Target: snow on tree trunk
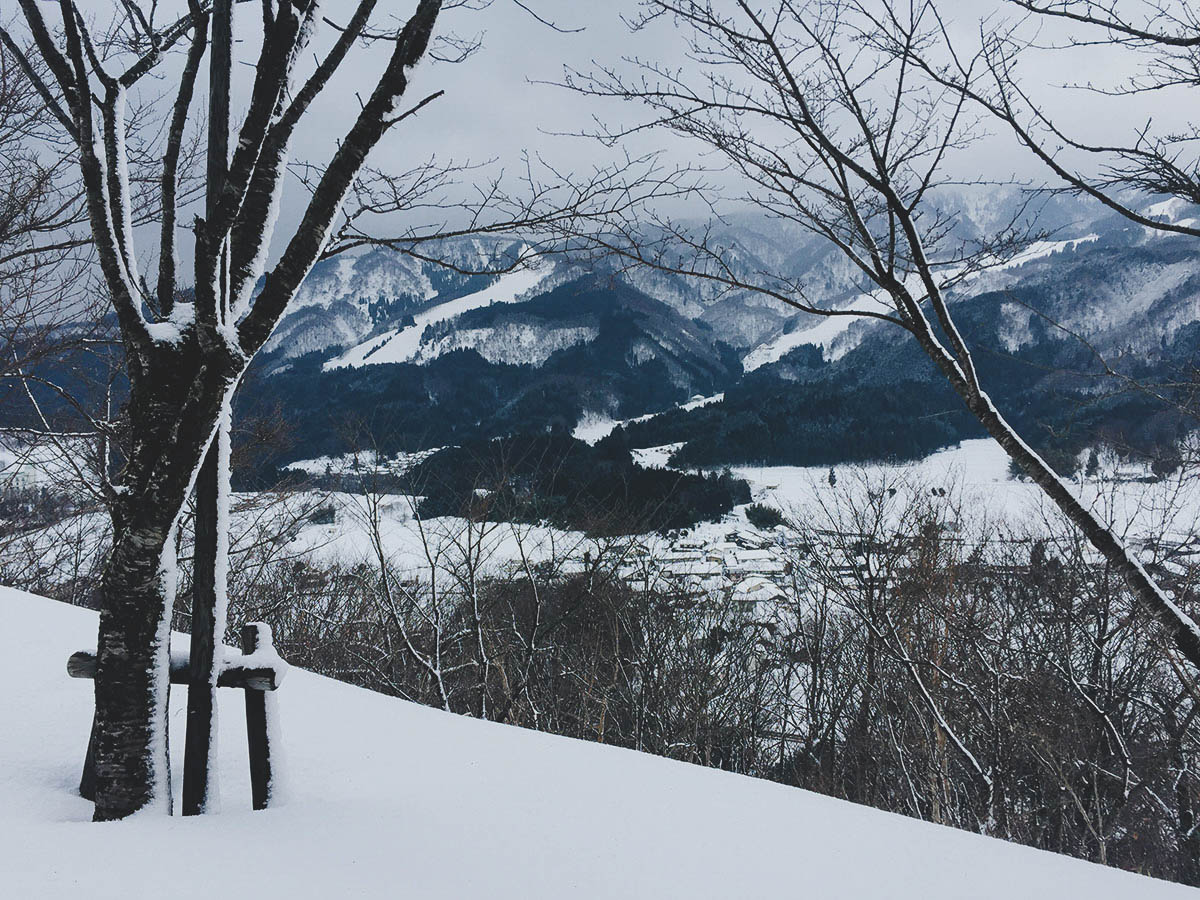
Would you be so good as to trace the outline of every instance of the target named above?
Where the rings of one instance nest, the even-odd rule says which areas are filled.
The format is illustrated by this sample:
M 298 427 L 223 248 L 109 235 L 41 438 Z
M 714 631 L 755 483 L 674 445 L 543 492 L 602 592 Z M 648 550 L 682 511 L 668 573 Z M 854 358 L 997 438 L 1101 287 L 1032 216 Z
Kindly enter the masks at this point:
M 227 397 L 222 407 L 216 434 L 208 450 L 196 481 L 195 543 L 186 744 L 184 766 L 183 815 L 192 815 L 220 811 L 220 794 L 216 762 L 218 732 L 217 680 L 224 663 L 223 643 L 228 603 L 227 591 L 228 553 L 231 400 Z
M 165 345 L 131 359 L 131 422 L 134 438 L 126 471 L 126 486 L 113 510 L 114 546 L 102 580 L 100 629 L 95 687 L 98 738 L 96 752 L 96 819 L 119 819 L 148 806 L 169 809 L 169 763 L 166 752 L 169 628 L 175 593 L 175 531 L 234 382 L 228 366 L 204 365 L 184 346 Z M 143 373 L 151 369 L 157 377 L 148 380 Z
M 95 683 L 97 730 L 95 765 L 96 787 L 96 821 L 122 818 L 147 806 L 170 810 L 170 777 L 166 730 L 169 687 L 169 609 L 174 597 L 175 579 L 174 517 L 159 514 L 114 534 L 114 549 L 102 582 L 97 667 Z
M 405 115 L 398 114 L 411 69 L 424 58 L 443 5 L 441 0 L 420 0 L 395 39 L 387 65 L 323 173 L 288 244 L 252 302 L 249 298 L 270 241 L 292 131 L 367 27 L 375 2 L 360 0 L 349 24 L 298 91 L 291 83 L 293 67 L 318 17 L 317 3 L 280 4 L 265 21 L 250 99 L 228 164 L 209 153 L 206 216 L 195 219 L 195 302 L 178 304 L 173 236 L 179 144 L 184 134 L 201 57 L 209 48 L 220 115 L 208 123 L 216 146 L 226 148 L 233 3 L 193 4 L 189 15 L 149 37 L 153 51 L 134 56 L 95 54 L 86 19 L 70 0 L 60 4 L 61 22 L 52 27 L 34 0 L 21 0 L 21 9 L 46 75 L 28 61 L 0 22 L 0 34 L 75 145 L 93 243 L 121 332 L 129 374 L 130 450 L 120 486 L 107 485 L 115 543 L 104 573 L 96 681 L 96 819 L 116 819 L 170 800 L 166 716 L 170 614 L 174 598 L 175 528 L 233 389 L 324 249 L 341 206 L 381 137 Z M 158 66 L 171 46 L 188 35 L 191 43 L 171 119 L 162 177 L 163 224 L 157 310 L 138 281 L 129 185 L 125 93 Z M 223 524 L 217 525 L 214 545 L 212 627 L 218 637 L 224 626 Z M 149 27 L 134 4 L 119 4 L 134 31 Z M 221 661 L 215 651 L 205 667 L 210 688 Z M 217 476 L 227 487 L 217 506 L 228 511 L 227 480 Z M 214 750 L 210 741 L 203 752 L 206 763 Z

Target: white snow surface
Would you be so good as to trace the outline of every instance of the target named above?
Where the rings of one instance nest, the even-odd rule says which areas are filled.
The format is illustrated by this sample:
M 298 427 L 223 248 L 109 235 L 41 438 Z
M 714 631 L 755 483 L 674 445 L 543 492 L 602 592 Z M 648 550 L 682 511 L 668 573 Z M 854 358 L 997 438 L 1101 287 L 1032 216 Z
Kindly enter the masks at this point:
M 519 270 L 502 276 L 494 283 L 483 290 L 430 308 L 416 315 L 412 326 L 389 331 L 357 345 L 339 357 L 326 363 L 324 367 L 326 371 L 348 367 L 355 368 L 374 364 L 411 362 L 422 352 L 421 338 L 427 326 L 449 320 L 471 310 L 497 303 L 513 303 L 522 299 L 548 276 L 553 268 L 545 264 Z
M 580 419 L 573 430 L 572 435 L 575 439 L 594 445 L 611 433 L 621 422 L 602 413 L 585 413 Z
M 989 271 L 999 271 L 1017 268 L 1037 259 L 1045 258 L 1055 254 L 1075 250 L 1081 245 L 1094 242 L 1100 238 L 1098 234 L 1092 233 L 1081 237 L 1072 239 L 1055 241 L 1036 241 L 1017 254 L 1000 265 L 993 268 Z
M 911 463 L 889 464 L 850 464 L 833 466 L 839 491 L 877 489 L 880 482 L 946 489 L 951 503 L 961 501 L 975 516 L 1022 527 L 1032 533 L 1048 534 L 1061 514 L 1040 488 L 1028 481 L 1012 479 L 1009 474 L 1009 457 L 992 438 L 970 439 Z M 1070 490 L 1129 541 L 1154 537 L 1185 540 L 1200 519 L 1200 480 L 1185 471 L 1151 484 L 1140 480 L 1150 473 L 1144 468 L 1101 460 L 1103 479 L 1067 481 Z M 803 520 L 819 513 L 817 498 L 829 495 L 828 474 L 831 467 L 733 466 L 733 474 L 749 482 L 754 500 L 776 506 Z M 674 446 L 637 451 L 652 456 L 654 451 L 671 453 Z
M 520 365 L 540 367 L 556 352 L 593 341 L 599 336 L 599 328 L 586 326 L 580 327 L 545 328 L 507 322 L 497 327 L 469 329 L 457 329 L 423 344 L 411 361 L 421 364 L 426 364 L 441 356 L 460 349 L 474 349 L 486 360 L 494 364 Z
M 660 413 L 650 413 L 624 420 L 614 419 L 602 413 L 585 413 L 578 422 L 572 433 L 573 437 L 586 443 L 593 445 L 609 435 L 619 426 L 648 421 Z
M 1142 211 L 1143 216 L 1154 219 L 1162 219 L 1169 223 L 1192 226 L 1196 222 L 1195 218 L 1185 217 L 1184 213 L 1195 209 L 1195 205 L 1179 197 L 1173 197 L 1154 203 L 1146 207 Z
M 789 352 L 803 345 L 813 345 L 822 349 L 826 359 L 833 360 L 853 348 L 852 345 L 839 348 L 840 352 L 835 351 L 835 343 L 844 336 L 854 323 L 863 321 L 863 317 L 846 315 L 821 318 L 813 327 L 783 334 L 755 348 L 743 358 L 743 368 L 748 372 L 778 361 Z M 857 312 L 894 313 L 893 309 L 885 303 L 882 290 L 859 296 L 840 310 Z
M 240 691 L 222 690 L 220 761 L 225 797 L 223 814 L 187 819 L 148 814 L 106 825 L 90 824 L 91 805 L 74 794 L 91 717 L 91 685 L 66 677 L 65 660 L 72 651 L 95 645 L 95 613 L 1 587 L 0 715 L 7 725 L 0 740 L 0 887 L 6 897 L 148 897 L 166 891 L 174 898 L 206 898 L 232 891 L 253 898 L 689 898 L 785 897 L 1008 900 L 1043 897 L 1118 900 L 1197 896 L 1190 889 L 989 838 L 905 818 L 788 787 L 629 751 L 446 714 L 295 670 L 277 695 L 287 759 L 288 800 L 266 812 L 251 812 Z M 171 712 L 176 763 L 181 759 L 184 704 L 177 694 Z
M 945 503 L 963 505 L 972 515 L 1034 534 L 1052 534 L 1060 515 L 1037 485 L 1009 477 L 1009 456 L 993 439 L 984 438 L 965 441 L 915 462 L 837 465 L 837 489 L 828 486 L 829 466 L 734 466 L 733 474 L 748 481 L 753 501 L 776 506 L 797 521 L 820 521 L 822 504 L 842 495 L 888 486 L 946 490 Z M 413 515 L 414 499 L 391 495 L 381 498 L 380 529 L 384 549 L 401 571 L 422 572 L 427 569 L 430 548 L 438 558 L 457 560 L 467 551 L 477 555 L 484 571 L 497 574 L 510 572 L 524 554 L 535 562 L 580 555 L 591 546 L 586 535 L 539 525 L 492 523 L 472 529 L 465 520 L 449 517 L 417 521 Z M 1109 451 L 1101 451 L 1101 480 L 1071 482 L 1071 490 L 1134 543 L 1155 535 L 1169 540 L 1186 538 L 1200 518 L 1200 479 L 1185 472 L 1150 484 L 1142 480 L 1149 474 L 1145 468 L 1122 463 Z M 333 493 L 320 497 L 336 510 L 336 521 L 326 525 L 304 520 L 291 535 L 287 551 L 301 557 L 348 564 L 373 560 L 367 511 L 361 495 Z M 708 548 L 720 543 L 731 528 L 744 524 L 743 514 L 736 510 L 719 521 L 700 523 L 689 530 L 690 540 Z M 631 450 L 634 460 L 643 467 L 664 468 L 680 443 Z M 46 530 L 46 560 L 54 559 L 54 547 L 71 547 L 72 532 L 63 528 Z M 320 474 L 328 463 L 334 472 L 347 472 L 346 459 L 312 461 L 304 466 Z M 595 441 L 611 430 L 612 421 L 595 421 L 576 428 L 576 437 L 592 427 Z M 379 463 L 386 471 L 402 471 L 417 454 Z M 296 502 L 314 505 L 317 495 L 296 495 Z M 61 564 L 69 570 L 69 555 Z
M 327 474 L 339 476 L 348 476 L 376 471 L 382 474 L 397 476 L 404 474 L 415 465 L 438 452 L 442 447 L 408 453 L 399 453 L 391 457 L 380 456 L 373 451 L 350 452 L 337 457 L 325 456 L 288 463 L 284 468 L 299 471 L 314 476 L 321 476 Z
M 625 420 L 617 420 L 604 413 L 591 412 L 583 414 L 572 433 L 573 438 L 593 445 L 609 435 L 616 427 L 627 424 L 647 421 L 660 413 L 651 413 Z M 695 396 L 685 402 L 677 404 L 676 408 L 691 411 L 724 401 L 724 391 L 710 396 Z
M 635 463 L 645 468 L 656 469 L 663 469 L 667 468 L 671 456 L 684 445 L 683 441 L 654 447 L 632 449 L 631 454 Z

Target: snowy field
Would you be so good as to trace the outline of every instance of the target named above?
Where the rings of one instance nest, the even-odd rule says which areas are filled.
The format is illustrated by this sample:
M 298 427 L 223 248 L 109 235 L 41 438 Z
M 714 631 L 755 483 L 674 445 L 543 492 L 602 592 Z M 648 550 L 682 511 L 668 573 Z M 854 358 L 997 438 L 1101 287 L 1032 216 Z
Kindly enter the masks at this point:
M 1036 485 L 1010 477 L 1008 456 L 991 437 L 964 441 L 912 463 L 866 463 L 834 466 L 837 493 L 874 488 L 880 485 L 946 489 L 949 502 L 958 503 L 997 522 L 1043 531 L 1058 515 Z M 1110 453 L 1102 452 L 1097 479 L 1073 481 L 1072 489 L 1106 521 L 1131 538 L 1153 535 L 1169 538 L 1190 537 L 1200 519 L 1200 480 L 1194 471 L 1150 483 L 1148 468 L 1123 464 Z M 773 505 L 797 520 L 806 521 L 835 495 L 828 482 L 830 466 L 733 466 L 732 473 L 748 482 L 755 502 Z M 574 437 L 594 445 L 620 425 L 648 420 L 651 415 L 620 421 L 597 415 L 585 416 L 575 428 Z M 631 450 L 635 462 L 645 467 L 666 468 L 671 455 L 683 445 L 679 443 Z M 722 393 L 712 397 L 695 398 L 679 407 L 692 409 L 722 400 Z M 1060 252 L 1077 242 L 1057 242 L 1044 252 Z M 726 518 L 741 521 L 740 512 Z M 848 320 L 827 320 L 839 325 Z
M 592 543 L 582 534 L 538 525 L 498 522 L 474 523 L 454 517 L 419 519 L 413 514 L 417 498 L 397 495 L 377 496 L 378 508 L 375 514 L 381 546 L 388 560 L 402 572 L 427 571 L 435 559 L 439 567 L 451 566 L 467 558 L 476 560 L 482 572 L 496 573 L 518 565 L 524 560 L 532 564 L 566 556 L 579 557 Z M 335 493 L 327 496 L 327 503 L 335 509 L 335 521 L 327 525 L 304 521 L 289 540 L 288 553 L 330 563 L 376 562 L 371 504 L 362 495 Z
M 734 466 L 731 473 L 749 483 L 754 502 L 772 505 L 798 521 L 813 521 L 825 507 L 832 507 L 850 497 L 883 487 L 912 490 L 945 490 L 944 502 L 957 504 L 978 518 L 1043 533 L 1059 514 L 1035 484 L 1010 477 L 1008 456 L 993 439 L 984 438 L 964 441 L 915 462 L 891 464 L 876 463 L 810 467 L 788 466 Z M 1125 465 L 1106 457 L 1097 479 L 1071 481 L 1072 490 L 1123 534 L 1133 539 L 1150 535 L 1180 539 L 1191 536 L 1200 517 L 1200 479 L 1194 471 L 1151 482 L 1148 469 Z M 682 443 L 632 450 L 635 461 L 644 466 L 663 468 Z M 831 467 L 837 484 L 828 484 Z
M 1038 531 L 1059 514 L 1034 483 L 1010 478 L 1008 456 L 994 440 L 985 438 L 965 441 L 913 463 L 833 466 L 838 489 L 909 485 L 947 490 L 947 502 L 958 503 L 978 516 Z M 1118 532 L 1133 538 L 1151 535 L 1183 539 L 1194 532 L 1200 515 L 1200 481 L 1195 472 L 1180 474 L 1152 483 L 1142 480 L 1149 472 L 1110 461 L 1101 470 L 1102 479 L 1073 481 L 1070 488 L 1105 520 L 1114 524 Z M 733 467 L 734 474 L 749 481 L 755 501 L 770 503 L 798 518 L 811 516 L 817 499 L 832 492 L 828 484 L 829 467 L 771 467 Z
M 65 676 L 66 656 L 95 642 L 96 614 L 0 587 L 0 675 L 5 685 L 0 702 L 0 896 L 16 898 L 206 898 L 235 895 L 253 898 L 695 898 L 797 897 L 946 900 L 1035 898 L 1121 900 L 1197 896 L 1190 889 L 760 781 L 641 754 L 445 714 L 292 669 L 279 692 L 289 786 L 284 804 L 265 812 L 250 812 L 242 701 L 235 690 L 222 690 L 220 764 L 224 812 L 200 819 L 145 817 L 106 825 L 90 824 L 91 806 L 74 793 L 91 716 L 90 684 Z M 183 696 L 171 705 L 177 767 L 182 752 Z
M 501 576 L 518 572 L 524 565 L 556 560 L 572 571 L 586 551 L 599 558 L 598 542 L 580 533 L 541 525 L 506 523 L 473 523 L 453 517 L 419 520 L 414 514 L 415 498 L 401 495 L 305 491 L 282 494 L 235 494 L 233 555 L 269 544 L 276 562 L 302 559 L 325 564 L 378 564 L 373 538 L 376 522 L 383 554 L 399 571 L 415 575 L 432 569 L 447 570 L 473 559 L 478 573 Z M 951 518 L 1032 537 L 1061 533 L 1058 514 L 1035 485 L 1009 478 L 1007 456 L 993 440 L 970 440 L 911 464 L 834 466 L 836 486 L 829 486 L 829 467 L 735 467 L 734 474 L 749 481 L 753 501 L 777 507 L 793 520 L 827 528 L 829 513 L 872 490 L 894 486 L 903 498 L 925 494 L 932 503 L 952 505 Z M 1139 479 L 1147 473 L 1107 460 L 1101 467 L 1104 480 L 1075 482 L 1072 487 L 1138 549 L 1148 537 L 1179 543 L 1192 537 L 1200 517 L 1200 480 L 1194 475 L 1148 483 Z M 107 521 L 101 512 L 73 515 L 10 540 L 3 560 L 14 580 L 34 568 L 65 583 L 96 554 L 104 552 Z M 754 530 L 740 506 L 719 521 L 703 523 L 669 538 L 646 534 L 636 539 L 646 557 L 674 565 L 672 551 L 682 550 L 705 557 L 729 550 L 730 534 L 739 533 L 743 550 L 773 544 L 787 536 Z M 385 474 L 399 474 L 426 453 L 377 460 L 369 454 L 294 463 L 292 467 L 318 475 L 330 472 L 362 476 L 375 466 Z M 633 450 L 634 459 L 642 465 L 664 467 L 676 445 Z M 749 573 L 740 559 L 731 571 L 739 578 L 747 574 L 771 575 L 771 565 Z M 39 466 L 25 466 L 32 483 L 42 483 L 49 475 Z M 889 508 L 896 516 L 904 510 L 904 502 L 894 502 Z M 313 515 L 320 510 L 332 511 L 332 518 Z
M 829 486 L 829 467 L 734 467 L 733 474 L 749 482 L 753 501 L 777 507 L 795 521 L 823 526 L 826 512 L 882 487 L 895 487 L 907 496 L 941 490 L 945 496 L 930 497 L 930 502 L 951 504 L 977 525 L 998 525 L 1035 536 L 1058 533 L 1058 512 L 1034 484 L 1010 478 L 1004 449 L 990 439 L 978 439 L 935 453 L 916 463 L 833 466 L 836 486 Z M 403 570 L 416 572 L 428 568 L 431 556 L 446 561 L 470 555 L 480 560 L 483 570 L 498 573 L 513 569 L 523 559 L 533 562 L 581 555 L 595 547 L 585 535 L 542 526 L 501 523 L 473 524 L 449 517 L 419 522 L 413 514 L 414 498 L 387 494 L 377 499 L 380 537 L 387 556 Z M 1148 473 L 1107 460 L 1102 467 L 1103 480 L 1074 482 L 1071 487 L 1133 543 L 1149 536 L 1183 541 L 1192 535 L 1200 518 L 1200 482 L 1194 474 L 1151 483 L 1138 480 Z M 333 562 L 373 561 L 369 502 L 361 495 L 334 493 L 321 500 L 310 494 L 296 495 L 293 503 L 326 503 L 337 509 L 334 523 L 318 524 L 300 519 L 289 538 L 288 553 Z M 741 506 L 717 522 L 700 523 L 674 542 L 713 549 L 725 541 L 731 530 L 752 531 Z M 632 450 L 636 463 L 663 468 L 677 445 Z M 650 534 L 640 539 L 652 556 L 671 551 L 669 543 Z M 409 465 L 407 457 L 377 461 L 383 469 Z M 324 471 L 329 459 L 293 466 Z M 904 504 L 896 502 L 892 509 L 898 515 Z

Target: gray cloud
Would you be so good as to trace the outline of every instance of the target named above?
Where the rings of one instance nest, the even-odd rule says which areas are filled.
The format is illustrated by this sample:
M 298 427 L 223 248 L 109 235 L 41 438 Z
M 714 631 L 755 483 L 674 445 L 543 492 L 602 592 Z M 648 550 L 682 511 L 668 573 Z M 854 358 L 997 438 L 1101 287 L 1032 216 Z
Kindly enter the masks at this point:
M 637 1 L 531 0 L 536 11 L 576 31 L 561 33 L 547 28 L 510 0 L 497 0 L 484 10 L 454 9 L 445 14 L 442 27 L 463 36 L 481 36 L 482 48 L 461 65 L 426 61 L 413 74 L 410 91 L 413 101 L 440 89 L 446 94 L 388 136 L 371 159 L 374 166 L 401 171 L 430 158 L 479 163 L 489 160 L 510 171 L 519 166 L 522 152 L 535 151 L 560 168 L 584 167 L 613 157 L 593 141 L 561 135 L 591 128 L 594 115 L 609 121 L 631 121 L 641 111 L 580 97 L 545 82 L 560 79 L 564 64 L 586 70 L 597 64 L 619 64 L 623 57 L 637 56 L 683 66 L 690 65 L 683 38 L 668 21 L 643 34 L 631 34 L 621 17 L 636 12 Z M 1033 53 L 1024 65 L 1025 82 L 1070 131 L 1093 141 L 1128 137 L 1134 125 L 1152 116 L 1165 122 L 1181 122 L 1185 105 L 1169 94 L 1122 100 L 1104 99 L 1088 92 L 1055 88 L 1066 81 L 1112 84 L 1132 71 L 1138 61 L 1122 51 L 1094 47 L 1087 50 Z M 293 160 L 326 161 L 359 108 L 356 94 L 367 95 L 384 63 L 388 47 L 383 43 L 354 52 L 310 113 L 293 146 Z M 1045 176 L 1038 165 L 1014 150 L 1011 139 L 999 134 L 979 144 L 955 164 L 962 174 Z M 956 43 L 967 53 L 977 44 L 981 21 L 991 27 L 1013 9 L 1001 0 L 953 0 L 942 5 Z M 247 3 L 239 7 L 235 33 L 240 36 L 237 92 L 244 97 L 253 74 L 257 7 Z M 635 152 L 661 148 L 680 162 L 695 163 L 694 150 L 655 133 L 633 141 Z M 277 245 L 289 234 L 304 203 L 303 192 L 291 183 L 285 195 Z M 327 3 L 323 13 L 336 21 L 349 15 L 350 2 Z M 333 30 L 324 25 L 311 48 L 316 54 L 332 40 Z M 1061 40 L 1063 29 L 1043 29 L 1043 42 Z M 90 0 L 97 14 L 112 7 L 108 0 Z M 153 88 L 163 91 L 170 77 Z

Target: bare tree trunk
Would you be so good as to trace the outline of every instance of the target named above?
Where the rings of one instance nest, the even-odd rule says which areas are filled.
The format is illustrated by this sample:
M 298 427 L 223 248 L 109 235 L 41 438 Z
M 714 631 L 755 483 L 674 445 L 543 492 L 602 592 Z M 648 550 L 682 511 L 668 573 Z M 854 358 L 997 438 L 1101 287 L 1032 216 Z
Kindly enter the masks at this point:
M 961 370 L 928 332 L 915 328 L 914 333 L 922 347 L 942 371 L 973 414 L 989 434 L 1055 504 L 1126 581 L 1145 609 L 1165 627 L 1182 654 L 1196 667 L 1200 669 L 1200 628 L 1158 586 L 1113 529 L 1083 505 L 1066 483 L 1020 436 L 1001 414 L 983 389 L 964 378 Z
M 165 728 L 168 693 L 168 603 L 173 595 L 174 517 L 160 510 L 146 509 L 149 514 L 115 533 L 113 552 L 102 582 L 97 671 L 96 675 L 95 820 L 119 819 L 154 802 L 170 806 L 170 781 Z
M 217 796 L 212 768 L 216 737 L 216 693 L 225 618 L 225 554 L 227 541 L 222 532 L 228 525 L 222 514 L 221 500 L 228 487 L 228 417 L 224 408 L 217 427 L 216 439 L 211 444 L 197 478 L 195 490 L 195 539 L 190 669 L 183 794 L 183 815 L 196 815 L 207 811 Z M 219 213 L 220 196 L 228 174 L 232 22 L 231 0 L 216 0 L 212 15 L 212 48 L 209 65 L 210 82 L 207 169 L 206 219 L 213 220 Z M 228 240 L 223 242 L 218 252 L 214 304 L 215 319 L 225 323 L 229 316 L 228 277 Z
M 172 348 L 161 352 L 170 353 L 174 366 L 152 356 L 131 356 L 131 415 L 135 438 L 126 472 L 126 486 L 113 508 L 114 547 L 102 579 L 98 663 L 95 683 L 97 727 L 96 770 L 96 820 L 119 819 L 149 805 L 170 806 L 170 775 L 166 747 L 169 631 L 175 588 L 176 532 L 185 502 L 213 436 L 224 399 L 233 386 L 233 362 L 200 364 L 197 357 Z M 149 383 L 143 374 L 151 366 L 159 378 Z
M 222 636 L 217 634 L 218 604 L 217 574 L 220 520 L 218 502 L 221 473 L 219 441 L 214 441 L 207 453 L 196 480 L 193 570 L 193 595 L 190 637 L 189 678 L 183 786 L 183 815 L 197 815 L 209 810 L 212 792 L 210 784 L 210 763 L 214 741 L 216 686 L 213 676 L 216 668 L 216 648 Z

